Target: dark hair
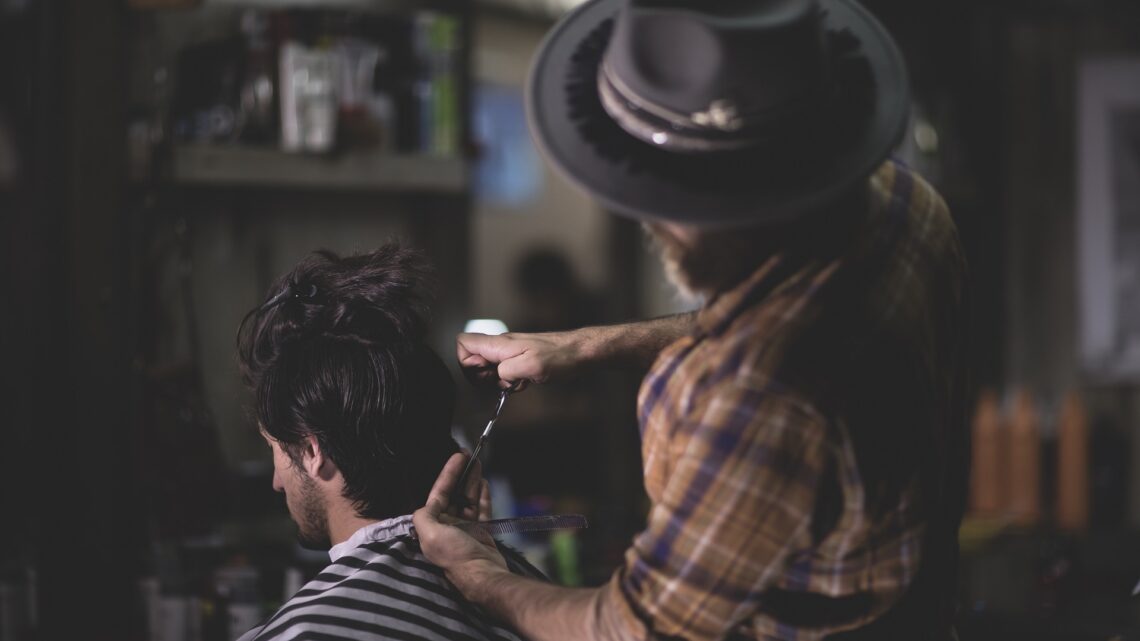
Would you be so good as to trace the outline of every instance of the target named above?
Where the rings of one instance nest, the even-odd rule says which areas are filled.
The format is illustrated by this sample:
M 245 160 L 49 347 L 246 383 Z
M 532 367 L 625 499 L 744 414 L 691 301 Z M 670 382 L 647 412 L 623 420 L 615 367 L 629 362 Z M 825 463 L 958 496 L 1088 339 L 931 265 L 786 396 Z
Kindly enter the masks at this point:
M 423 505 L 434 481 L 449 456 L 459 450 L 449 434 L 456 391 L 450 374 L 438 355 L 425 343 L 426 295 L 430 290 L 430 271 L 421 253 L 390 244 L 370 253 L 343 257 L 329 251 L 314 252 L 272 286 L 267 301 L 247 314 L 238 331 L 238 351 L 243 377 L 255 394 L 254 414 L 261 427 L 297 462 L 302 440 L 314 435 L 322 452 L 337 465 L 345 481 L 344 496 L 352 501 L 361 517 L 381 519 L 408 513 Z

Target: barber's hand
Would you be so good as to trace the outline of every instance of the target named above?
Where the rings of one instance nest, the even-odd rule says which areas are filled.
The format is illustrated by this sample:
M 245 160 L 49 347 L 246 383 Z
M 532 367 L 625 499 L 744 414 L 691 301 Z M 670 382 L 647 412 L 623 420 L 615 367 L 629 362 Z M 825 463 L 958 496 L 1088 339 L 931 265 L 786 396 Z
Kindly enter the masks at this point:
M 457 350 L 459 362 L 468 379 L 477 384 L 495 384 L 504 390 L 516 381 L 520 384 L 519 390 L 529 382 L 543 383 L 569 373 L 578 368 L 584 362 L 583 339 L 587 329 L 573 331 L 527 334 L 509 333 L 496 336 L 466 333 L 458 335 Z
M 471 599 L 470 592 L 478 589 L 480 583 L 507 570 L 506 562 L 498 551 L 492 538 L 484 532 L 476 530 L 471 534 L 451 524 L 458 520 L 447 513 L 449 508 L 449 497 L 466 461 L 466 455 L 456 454 L 448 461 L 429 494 L 426 505 L 414 513 L 413 521 L 422 551 L 427 559 L 444 570 L 449 580 L 466 596 Z M 487 520 L 490 516 L 490 494 L 486 484 L 481 482 L 481 495 L 479 501 L 479 520 Z
M 446 510 L 447 515 L 470 521 L 485 521 L 491 519 L 492 505 L 488 482 L 482 478 L 482 464 L 481 460 L 475 460 L 467 477 L 461 501 L 452 501 L 449 493 L 449 504 Z M 464 456 L 464 465 L 471 452 L 463 449 L 463 454 L 458 456 Z M 458 480 L 458 473 L 451 483 L 452 488 Z

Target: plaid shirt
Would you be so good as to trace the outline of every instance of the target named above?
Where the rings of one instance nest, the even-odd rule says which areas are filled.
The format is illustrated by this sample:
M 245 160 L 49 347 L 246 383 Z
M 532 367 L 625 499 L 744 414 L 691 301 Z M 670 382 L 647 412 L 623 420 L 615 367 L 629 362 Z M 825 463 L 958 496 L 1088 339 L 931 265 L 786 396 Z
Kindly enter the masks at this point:
M 900 164 L 890 160 L 871 177 L 869 216 L 825 258 L 773 255 L 743 283 L 713 299 L 699 314 L 695 333 L 670 346 L 660 356 L 642 385 L 639 401 L 646 488 L 652 505 L 646 530 L 638 535 L 602 599 L 603 618 L 626 638 L 678 637 L 695 641 L 728 638 L 813 640 L 880 620 L 915 583 L 925 547 L 938 541 L 938 555 L 953 570 L 964 471 L 959 410 L 962 297 L 965 270 L 955 228 L 943 201 L 930 186 Z M 920 465 L 881 511 L 873 508 L 858 460 L 856 441 L 885 421 L 908 421 L 901 433 L 921 436 L 866 451 L 892 451 Z M 927 414 L 890 413 L 896 398 L 904 406 L 926 408 Z M 943 575 L 935 589 L 952 590 L 954 580 Z M 875 391 L 895 383 L 902 388 Z

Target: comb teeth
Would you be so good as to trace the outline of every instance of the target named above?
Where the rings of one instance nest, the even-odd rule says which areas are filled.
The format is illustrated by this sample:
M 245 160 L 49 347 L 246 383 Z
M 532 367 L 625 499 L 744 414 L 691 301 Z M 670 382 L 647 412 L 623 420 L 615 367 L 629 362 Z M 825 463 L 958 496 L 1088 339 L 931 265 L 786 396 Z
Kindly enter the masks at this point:
M 467 530 L 479 529 L 493 536 L 506 534 L 575 529 L 583 529 L 589 526 L 585 517 L 581 515 L 550 515 L 548 516 L 539 516 L 503 519 L 488 521 L 457 524 L 460 528 Z

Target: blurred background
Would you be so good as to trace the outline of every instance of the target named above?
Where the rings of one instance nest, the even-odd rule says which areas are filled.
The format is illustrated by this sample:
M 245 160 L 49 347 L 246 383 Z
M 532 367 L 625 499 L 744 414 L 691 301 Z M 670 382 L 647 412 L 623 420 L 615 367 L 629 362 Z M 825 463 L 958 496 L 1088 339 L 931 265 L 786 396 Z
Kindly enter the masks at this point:
M 328 560 L 296 547 L 282 497 L 270 490 L 271 460 L 246 411 L 249 398 L 237 373 L 233 336 L 243 314 L 262 300 L 270 283 L 311 250 L 365 251 L 394 238 L 425 249 L 438 269 L 440 283 L 431 336 L 445 360 L 453 360 L 455 334 L 467 327 L 543 331 L 662 315 L 686 309 L 667 286 L 636 224 L 607 215 L 553 172 L 529 142 L 522 93 L 531 57 L 547 29 L 575 0 L 0 0 L 0 435 L 0 641 L 75 639 L 192 641 L 234 638 L 280 604 Z M 898 156 L 930 178 L 951 204 L 972 269 L 973 466 L 970 514 L 962 528 L 961 639 L 1140 639 L 1140 423 L 1140 6 L 1133 0 L 866 0 L 905 50 L 914 84 L 914 117 Z M 532 390 L 511 399 L 487 462 L 500 516 L 572 511 L 590 516 L 588 530 L 512 541 L 561 584 L 594 586 L 606 580 L 646 516 L 633 405 L 639 376 L 615 372 Z M 463 385 L 455 434 L 468 439 L 481 428 L 494 402 Z

